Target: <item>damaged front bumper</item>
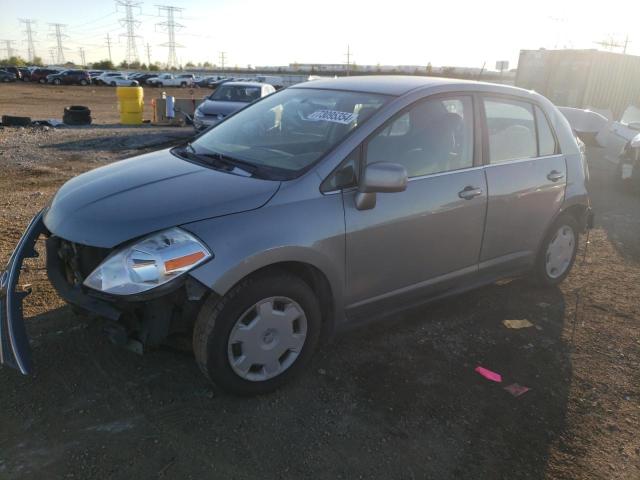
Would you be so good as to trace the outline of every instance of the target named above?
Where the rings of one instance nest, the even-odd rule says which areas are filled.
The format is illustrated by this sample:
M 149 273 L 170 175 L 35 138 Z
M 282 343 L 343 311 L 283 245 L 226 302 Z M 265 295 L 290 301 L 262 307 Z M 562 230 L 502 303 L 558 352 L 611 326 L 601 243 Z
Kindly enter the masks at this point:
M 34 247 L 39 236 L 47 231 L 43 221 L 44 209 L 32 219 L 10 258 L 5 271 L 0 273 L 0 363 L 18 369 L 22 374 L 26 375 L 30 373 L 32 368 L 31 353 L 25 329 L 23 317 L 22 301 L 31 291 L 17 291 L 19 277 L 24 259 L 39 256 Z

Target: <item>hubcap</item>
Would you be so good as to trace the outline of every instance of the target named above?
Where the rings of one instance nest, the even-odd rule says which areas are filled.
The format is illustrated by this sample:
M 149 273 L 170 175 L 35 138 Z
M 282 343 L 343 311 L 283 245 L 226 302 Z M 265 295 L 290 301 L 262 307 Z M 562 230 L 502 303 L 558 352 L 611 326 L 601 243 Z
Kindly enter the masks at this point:
M 546 272 L 548 276 L 555 279 L 563 275 L 567 270 L 573 257 L 574 252 L 576 248 L 575 236 L 572 228 L 566 225 L 562 225 L 558 230 L 549 244 L 546 253 Z
M 228 342 L 228 360 L 234 372 L 242 378 L 251 381 L 264 381 L 280 375 L 294 363 L 301 352 L 305 342 L 307 333 L 307 320 L 303 310 L 298 303 L 287 297 L 269 297 L 258 302 L 246 311 L 237 321 L 231 331 Z

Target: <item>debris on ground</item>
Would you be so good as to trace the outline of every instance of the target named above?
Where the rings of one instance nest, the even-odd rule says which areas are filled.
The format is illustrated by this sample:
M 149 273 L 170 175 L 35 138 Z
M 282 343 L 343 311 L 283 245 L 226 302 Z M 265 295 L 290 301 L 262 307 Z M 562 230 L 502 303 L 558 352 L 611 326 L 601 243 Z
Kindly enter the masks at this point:
M 518 397 L 529 391 L 531 389 L 528 387 L 519 385 L 518 383 L 514 383 L 504 387 L 504 391 L 505 390 L 515 397 Z
M 512 320 L 503 320 L 502 324 L 506 325 L 504 326 L 510 329 L 517 329 L 528 328 L 533 326 L 535 325 L 528 320 L 524 319 L 516 319 Z
M 480 366 L 476 367 L 475 371 L 487 379 L 498 383 L 502 382 L 502 377 L 501 375 L 497 373 Z

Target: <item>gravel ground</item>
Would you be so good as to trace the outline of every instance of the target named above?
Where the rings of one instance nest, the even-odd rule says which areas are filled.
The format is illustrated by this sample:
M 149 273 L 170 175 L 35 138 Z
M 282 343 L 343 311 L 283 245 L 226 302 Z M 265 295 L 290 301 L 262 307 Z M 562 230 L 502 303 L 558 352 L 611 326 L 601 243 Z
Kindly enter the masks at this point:
M 585 238 L 572 274 L 560 288 L 540 289 L 522 280 L 501 283 L 345 333 L 320 349 L 308 371 L 298 381 L 271 395 L 243 400 L 216 391 L 203 379 L 191 355 L 164 349 L 140 356 L 112 346 L 100 332 L 100 322 L 76 315 L 56 297 L 42 269 L 42 259 L 31 260 L 21 282 L 33 284 L 34 293 L 24 303 L 37 374 L 28 378 L 0 367 L 0 479 L 83 478 L 219 478 L 544 479 L 640 479 L 640 298 L 640 198 L 616 192 L 610 168 L 592 151 L 593 201 L 598 221 L 585 251 Z M 30 217 L 43 206 L 65 180 L 86 170 L 145 149 L 138 137 L 147 131 L 98 129 L 76 130 L 0 129 L 0 263 L 6 260 Z M 472 371 L 478 364 L 501 373 L 507 383 L 516 382 L 532 389 L 518 399 Z M 529 319 L 536 327 L 519 330 L 505 329 L 504 319 Z

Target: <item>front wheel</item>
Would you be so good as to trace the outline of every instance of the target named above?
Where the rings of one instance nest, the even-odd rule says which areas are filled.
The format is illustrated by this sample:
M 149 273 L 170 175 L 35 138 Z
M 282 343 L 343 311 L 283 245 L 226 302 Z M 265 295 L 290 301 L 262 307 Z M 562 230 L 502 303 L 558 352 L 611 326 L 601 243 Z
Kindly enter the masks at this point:
M 577 222 L 574 217 L 568 214 L 563 214 L 554 222 L 545 238 L 536 262 L 536 277 L 541 284 L 549 286 L 555 286 L 562 282 L 568 275 L 574 263 L 577 253 L 579 238 L 579 228 Z
M 301 372 L 310 359 L 318 344 L 321 324 L 321 316 L 317 298 L 309 285 L 299 278 L 283 271 L 269 274 L 263 274 L 243 280 L 222 298 L 211 296 L 205 302 L 196 321 L 193 340 L 196 360 L 205 375 L 224 390 L 240 395 L 255 395 L 267 393 L 276 389 Z

